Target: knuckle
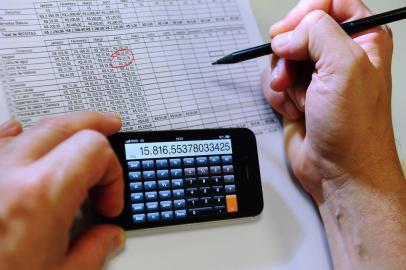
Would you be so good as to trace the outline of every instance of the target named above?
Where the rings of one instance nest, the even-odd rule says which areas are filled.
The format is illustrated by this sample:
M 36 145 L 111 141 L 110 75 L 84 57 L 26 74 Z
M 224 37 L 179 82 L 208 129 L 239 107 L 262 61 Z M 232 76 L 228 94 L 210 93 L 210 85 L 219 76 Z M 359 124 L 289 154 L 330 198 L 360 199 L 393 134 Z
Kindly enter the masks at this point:
M 391 41 L 392 39 L 393 41 L 393 33 L 392 29 L 389 25 L 385 25 L 387 26 L 384 26 L 384 30 Z
M 389 41 L 389 44 L 393 43 L 393 35 L 392 31 L 389 26 L 381 26 L 383 27 L 378 27 L 376 31 L 376 35 L 373 36 L 374 41 L 378 44 L 387 44 Z
M 39 121 L 36 125 L 35 128 L 46 131 L 46 132 L 50 132 L 66 136 L 70 134 L 72 130 L 72 129 L 69 123 L 60 119 L 51 117 L 49 118 L 44 118 L 40 120 Z
M 286 103 L 289 102 L 289 101 L 285 93 L 283 92 L 276 92 L 273 90 L 271 90 L 269 94 L 266 98 L 271 107 L 279 113 L 285 115 L 286 115 L 286 109 L 285 111 Z
M 79 132 L 78 132 L 77 136 L 78 136 L 81 143 L 85 145 L 95 145 L 101 147 L 105 147 L 109 146 L 109 143 L 106 137 L 102 134 L 94 130 L 92 130 L 86 129 Z
M 269 101 L 270 106 L 276 110 L 281 113 L 283 110 L 284 105 L 285 101 L 285 100 L 279 97 L 278 98 L 278 93 L 274 93 L 273 89 L 272 92 L 269 96 L 268 99 L 268 103 Z
M 368 60 L 369 59 L 367 53 L 360 47 L 354 47 L 353 51 L 352 49 L 353 62 L 359 63 L 361 64 Z
M 74 118 L 81 119 L 87 118 L 97 122 L 101 121 L 102 118 L 103 120 L 103 114 L 99 112 L 91 111 L 82 111 L 84 112 L 80 112 L 74 113 L 77 115 L 73 115 Z
M 271 79 L 271 71 L 269 66 L 266 66 L 268 67 L 263 70 L 262 70 L 261 74 L 261 78 L 260 78 L 262 89 L 265 95 L 269 91 L 270 87 Z
M 378 33 L 376 36 L 377 41 L 376 39 L 377 44 L 380 44 L 380 48 L 392 52 L 393 50 L 393 33 L 390 27 L 388 26 L 384 26 L 379 28 Z
M 79 111 L 77 112 L 72 112 L 65 115 L 68 117 L 70 117 L 78 119 L 89 117 L 97 117 L 101 114 L 100 113 L 93 111 Z
M 321 10 L 314 10 L 307 14 L 303 20 L 305 24 L 317 25 L 322 21 L 329 18 L 330 17 L 325 11 Z
M 349 62 L 349 63 L 352 67 L 353 68 L 357 68 L 361 67 L 362 69 L 366 69 L 369 65 L 370 62 L 367 54 L 362 48 L 358 47 L 354 47 L 352 50 L 352 61 Z

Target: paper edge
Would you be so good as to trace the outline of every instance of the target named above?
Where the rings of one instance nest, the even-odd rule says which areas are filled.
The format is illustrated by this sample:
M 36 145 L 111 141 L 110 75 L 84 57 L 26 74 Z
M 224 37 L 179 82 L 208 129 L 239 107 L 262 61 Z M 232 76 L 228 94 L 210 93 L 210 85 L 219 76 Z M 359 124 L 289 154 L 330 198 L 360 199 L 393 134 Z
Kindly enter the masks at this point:
M 0 91 L 0 123 L 2 123 L 9 119 L 10 118 L 10 114 L 8 106 L 6 99 L 6 96 L 3 89 L 1 90 Z

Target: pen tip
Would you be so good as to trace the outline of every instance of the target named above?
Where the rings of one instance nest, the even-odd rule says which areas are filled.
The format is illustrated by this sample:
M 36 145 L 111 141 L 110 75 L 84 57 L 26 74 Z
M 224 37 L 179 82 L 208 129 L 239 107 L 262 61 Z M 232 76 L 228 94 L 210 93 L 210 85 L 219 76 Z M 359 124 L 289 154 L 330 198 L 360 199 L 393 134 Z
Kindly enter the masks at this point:
M 215 62 L 213 62 L 212 65 L 217 65 L 218 64 L 217 61 Z

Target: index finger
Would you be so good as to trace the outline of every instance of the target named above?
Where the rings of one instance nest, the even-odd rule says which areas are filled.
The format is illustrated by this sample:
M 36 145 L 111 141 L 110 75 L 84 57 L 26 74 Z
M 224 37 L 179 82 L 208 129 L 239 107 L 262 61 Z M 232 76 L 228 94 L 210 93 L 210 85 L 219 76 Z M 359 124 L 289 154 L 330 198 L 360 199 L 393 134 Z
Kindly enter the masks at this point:
M 306 15 L 313 11 L 317 10 L 321 10 L 327 13 L 335 19 L 339 23 L 346 21 L 353 20 L 372 15 L 370 11 L 361 1 L 357 0 L 301 0 L 288 14 L 285 18 L 271 27 L 269 33 L 271 37 L 273 37 L 281 33 L 291 31 L 296 28 Z
M 34 163 L 37 172 L 44 177 L 41 178 L 47 183 L 50 201 L 57 207 L 63 216 L 62 219 L 68 221 L 72 219 L 90 191 L 92 201 L 94 207 L 99 214 L 110 217 L 117 215 L 121 212 L 124 204 L 124 185 L 122 172 L 122 168 L 107 139 L 101 134 L 95 131 L 89 130 L 85 130 L 77 133 L 56 147 L 46 155 Z
M 119 131 L 121 127 L 121 121 L 118 114 L 112 113 L 82 112 L 77 112 L 58 116 L 41 119 L 37 124 L 18 136 L 12 143 L 8 145 L 10 152 L 14 160 L 27 161 L 31 161 L 36 160 L 46 154 L 56 146 L 79 131 L 82 130 L 89 129 L 97 131 L 107 136 L 111 135 Z

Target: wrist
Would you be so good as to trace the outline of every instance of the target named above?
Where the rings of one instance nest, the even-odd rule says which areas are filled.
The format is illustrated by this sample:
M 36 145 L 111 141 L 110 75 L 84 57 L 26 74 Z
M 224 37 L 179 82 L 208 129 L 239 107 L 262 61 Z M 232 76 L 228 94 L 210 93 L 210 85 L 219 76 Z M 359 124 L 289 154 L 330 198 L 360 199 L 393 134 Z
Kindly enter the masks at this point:
M 397 257 L 405 255 L 401 254 L 406 245 L 406 192 L 406 184 L 402 170 L 391 172 L 383 178 L 379 177 L 372 180 L 369 176 L 361 178 L 356 178 L 347 176 L 346 179 L 335 179 L 336 183 L 323 183 L 323 191 L 326 196 L 324 201 L 319 204 L 320 213 L 326 229 L 333 258 L 335 269 L 396 269 L 401 268 L 398 264 L 402 260 L 404 265 L 405 259 L 399 260 Z M 395 252 L 389 253 L 386 250 L 399 251 L 399 255 Z M 370 266 L 370 262 L 376 263 Z
M 315 199 L 321 202 L 333 195 L 337 190 L 341 190 L 341 187 L 353 182 L 359 184 L 359 188 L 365 189 L 369 186 L 381 191 L 396 188 L 397 186 L 405 184 L 403 170 L 398 156 L 392 128 L 387 128 L 381 136 L 370 135 L 361 143 L 359 139 L 357 144 L 353 143 L 351 148 L 346 149 L 345 154 L 322 155 L 318 155 L 312 160 L 316 164 L 314 167 L 319 168 L 319 176 L 320 182 L 318 193 L 319 200 Z

